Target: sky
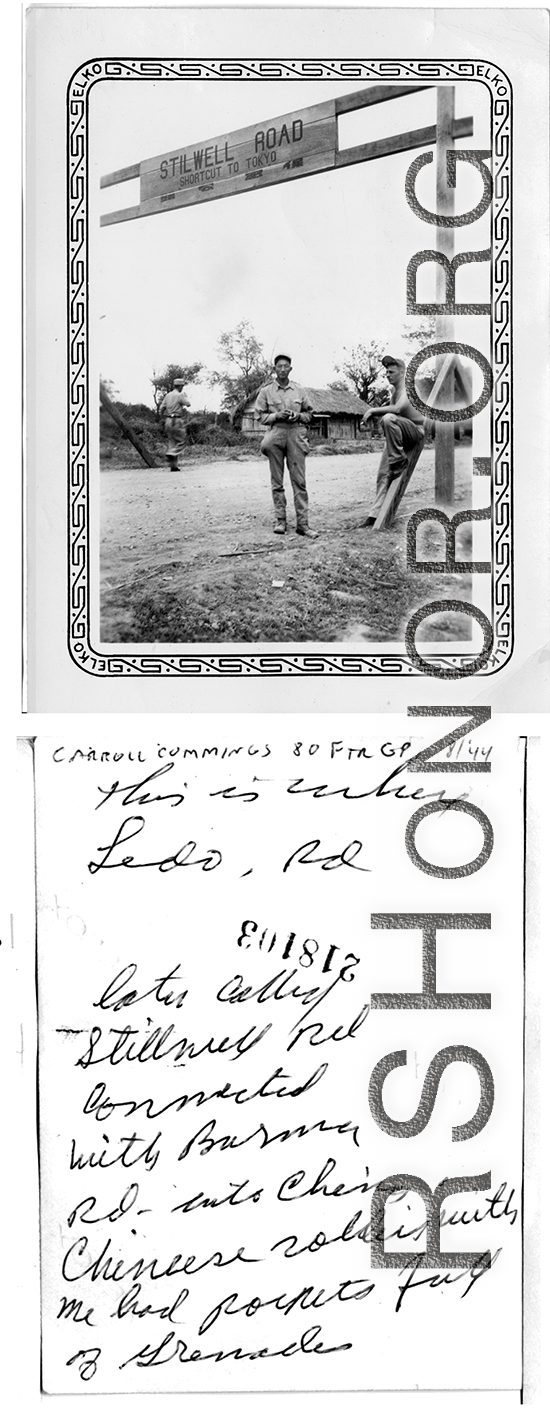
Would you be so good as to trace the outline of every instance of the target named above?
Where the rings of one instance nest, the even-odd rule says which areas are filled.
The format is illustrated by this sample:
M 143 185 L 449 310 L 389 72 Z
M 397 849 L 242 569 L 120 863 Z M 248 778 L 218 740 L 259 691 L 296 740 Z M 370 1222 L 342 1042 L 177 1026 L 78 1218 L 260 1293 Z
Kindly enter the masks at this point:
M 407 353 L 403 327 L 419 321 L 406 312 L 406 270 L 409 259 L 420 250 L 435 247 L 436 227 L 418 219 L 405 199 L 405 174 L 420 149 L 215 201 L 99 228 L 99 213 L 139 203 L 139 182 L 129 182 L 99 191 L 99 176 L 195 142 L 203 143 L 249 124 L 262 123 L 340 94 L 358 91 L 372 85 L 356 81 L 118 81 L 98 83 L 93 91 L 90 110 L 91 307 L 95 353 L 101 375 L 112 381 L 121 401 L 152 403 L 151 376 L 170 362 L 203 362 L 209 372 L 220 367 L 217 345 L 220 334 L 247 319 L 270 360 L 279 350 L 291 353 L 295 380 L 319 388 L 337 377 L 336 366 L 355 343 L 377 338 L 394 356 Z M 435 123 L 436 89 L 432 88 L 339 118 L 339 148 Z M 489 96 L 482 83 L 456 84 L 456 117 L 473 115 L 474 135 L 457 143 L 460 148 L 489 146 Z M 463 266 L 456 279 L 458 301 L 489 301 L 489 264 Z M 469 209 L 481 198 L 481 179 L 469 164 L 458 162 L 456 214 Z M 489 214 L 456 232 L 456 252 L 489 246 Z M 484 349 L 488 318 L 457 318 L 455 337 Z M 418 199 L 432 210 L 435 204 L 435 164 L 422 169 L 415 184 Z M 192 408 L 219 408 L 219 395 L 204 375 L 201 385 L 189 389 Z M 416 296 L 427 301 L 435 295 L 434 265 L 419 270 Z

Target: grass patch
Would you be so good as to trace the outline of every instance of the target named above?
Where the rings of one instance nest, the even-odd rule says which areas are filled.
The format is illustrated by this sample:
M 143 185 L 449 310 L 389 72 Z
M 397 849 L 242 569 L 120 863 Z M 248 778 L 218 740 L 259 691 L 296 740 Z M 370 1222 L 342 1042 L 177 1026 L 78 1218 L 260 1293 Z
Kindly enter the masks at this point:
M 369 539 L 369 557 L 362 546 L 320 554 L 318 545 L 258 557 L 245 566 L 210 564 L 208 580 L 198 581 L 184 567 L 174 564 L 170 586 L 166 584 L 166 567 L 162 583 L 150 575 L 146 588 L 136 580 L 112 593 L 121 642 L 331 642 L 351 638 L 350 632 L 356 631 L 358 639 L 393 640 L 403 637 L 403 623 L 426 599 L 456 595 L 456 583 L 442 575 L 427 588 L 425 580 L 404 571 L 402 551 Z M 464 617 L 430 620 L 418 639 L 468 638 L 470 624 Z M 273 580 L 284 581 L 283 587 L 273 587 Z M 465 584 L 464 595 L 469 595 L 469 584 Z

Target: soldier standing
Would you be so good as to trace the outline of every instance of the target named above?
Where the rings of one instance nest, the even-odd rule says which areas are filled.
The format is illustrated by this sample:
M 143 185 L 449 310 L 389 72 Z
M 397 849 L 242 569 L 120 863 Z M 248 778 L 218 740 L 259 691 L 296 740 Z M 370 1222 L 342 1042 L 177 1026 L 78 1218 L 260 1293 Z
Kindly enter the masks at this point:
M 304 389 L 289 379 L 292 364 L 289 355 L 279 354 L 274 360 L 275 380 L 260 389 L 255 405 L 255 410 L 267 431 L 261 443 L 261 452 L 269 459 L 273 501 L 275 513 L 274 533 L 281 534 L 286 533 L 286 499 L 283 485 L 285 457 L 292 486 L 296 516 L 296 532 L 301 536 L 313 539 L 318 536 L 308 525 L 308 502 L 305 473 L 305 457 L 308 445 L 304 427 L 310 424 L 312 407 Z
M 183 390 L 184 382 L 183 378 L 174 378 L 173 389 L 166 394 L 160 406 L 159 414 L 164 427 L 167 438 L 166 456 L 172 472 L 179 472 L 178 455 L 186 442 L 185 417 L 190 405 L 189 400 Z

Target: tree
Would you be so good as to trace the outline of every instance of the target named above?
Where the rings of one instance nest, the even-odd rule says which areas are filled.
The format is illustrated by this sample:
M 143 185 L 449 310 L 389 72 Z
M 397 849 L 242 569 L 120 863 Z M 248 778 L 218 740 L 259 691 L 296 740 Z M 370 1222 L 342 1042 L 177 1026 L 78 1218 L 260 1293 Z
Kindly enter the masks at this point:
M 403 339 L 408 345 L 411 351 L 417 351 L 421 348 L 437 341 L 436 324 L 436 319 L 435 315 L 430 315 L 420 320 L 413 323 L 406 323 L 403 328 Z
M 437 342 L 436 321 L 435 315 L 431 315 L 413 324 L 404 324 L 402 336 L 411 357 L 420 351 Z M 435 377 L 435 366 L 430 367 L 428 358 L 422 365 L 419 374 L 425 383 L 433 384 Z
M 349 349 L 344 348 L 345 358 L 341 363 L 335 365 L 335 370 L 344 375 L 347 388 L 351 385 L 360 399 L 371 405 L 383 405 L 389 402 L 390 394 L 383 380 L 382 358 L 384 351 L 382 344 L 373 339 L 368 344 L 360 343 Z
M 220 387 L 222 392 L 222 407 L 230 412 L 234 410 L 265 383 L 271 373 L 271 366 L 264 356 L 263 345 L 258 340 L 248 320 L 243 320 L 232 330 L 221 334 L 218 343 L 218 355 L 225 370 L 215 371 L 210 376 L 211 385 Z
M 111 400 L 115 401 L 119 393 L 115 388 L 112 380 L 103 376 L 100 373 L 100 389 L 105 391 Z
M 163 397 L 172 389 L 175 378 L 181 378 L 186 386 L 200 382 L 200 375 L 204 365 L 200 361 L 187 365 L 169 363 L 161 373 L 154 372 L 151 382 L 153 389 L 154 402 L 157 413 Z
M 338 392 L 349 392 L 349 387 L 348 382 L 344 379 L 336 379 L 328 383 L 328 389 Z

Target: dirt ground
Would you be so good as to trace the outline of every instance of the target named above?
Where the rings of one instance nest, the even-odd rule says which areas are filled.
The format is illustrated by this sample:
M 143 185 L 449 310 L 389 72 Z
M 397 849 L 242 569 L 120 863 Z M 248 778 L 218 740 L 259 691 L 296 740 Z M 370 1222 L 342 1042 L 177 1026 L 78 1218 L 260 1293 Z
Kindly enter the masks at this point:
M 434 449 L 424 449 L 391 531 L 375 532 L 359 527 L 373 498 L 380 451 L 348 455 L 314 455 L 306 460 L 311 525 L 320 536 L 314 541 L 296 536 L 290 484 L 286 482 L 290 529 L 285 536 L 274 536 L 268 463 L 263 457 L 182 461 L 181 473 L 141 468 L 104 470 L 101 475 L 101 639 L 107 643 L 136 642 L 182 644 L 186 642 L 353 642 L 402 640 L 407 619 L 424 602 L 438 597 L 470 599 L 468 575 L 422 574 L 406 572 L 405 524 L 415 510 L 434 505 Z M 468 617 L 449 614 L 430 618 L 418 632 L 417 640 L 470 639 Z M 463 442 L 456 450 L 456 511 L 468 507 L 471 493 L 471 443 Z M 428 525 L 419 534 L 418 556 L 442 558 L 443 529 Z M 469 557 L 471 533 L 466 524 L 459 537 L 458 556 Z

